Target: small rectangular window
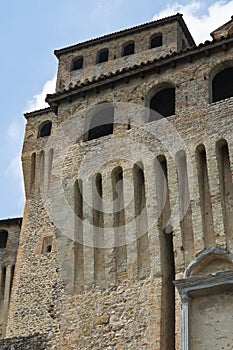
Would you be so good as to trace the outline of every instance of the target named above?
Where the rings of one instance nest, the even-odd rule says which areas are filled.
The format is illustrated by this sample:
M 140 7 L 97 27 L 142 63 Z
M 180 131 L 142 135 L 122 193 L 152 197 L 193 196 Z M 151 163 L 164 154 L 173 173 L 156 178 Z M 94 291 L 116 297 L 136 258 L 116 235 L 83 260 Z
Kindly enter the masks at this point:
M 97 63 L 100 63 L 107 62 L 109 58 L 109 50 L 107 49 L 103 49 L 105 50 L 100 51 L 97 56 Z
M 160 34 L 156 34 L 158 35 L 155 35 L 151 38 L 150 43 L 150 47 L 151 49 L 154 48 L 162 46 L 162 35 Z
M 123 49 L 123 56 L 127 56 L 133 54 L 134 54 L 135 50 L 135 43 L 133 42 L 130 43 L 125 45 Z
M 47 254 L 52 252 L 52 248 L 53 238 L 52 236 L 46 236 L 48 237 L 44 237 L 43 239 L 42 254 Z

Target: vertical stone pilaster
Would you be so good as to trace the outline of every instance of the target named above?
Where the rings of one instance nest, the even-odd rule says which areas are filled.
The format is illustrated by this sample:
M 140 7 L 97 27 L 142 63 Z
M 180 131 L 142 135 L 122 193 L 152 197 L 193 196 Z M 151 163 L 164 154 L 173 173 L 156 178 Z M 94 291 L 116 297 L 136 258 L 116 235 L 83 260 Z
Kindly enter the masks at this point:
M 5 284 L 4 296 L 2 309 L 3 319 L 3 335 L 5 334 L 7 318 L 8 313 L 10 296 L 11 281 L 12 275 L 11 277 L 12 269 L 10 265 L 8 265 L 6 269 Z
M 126 229 L 125 228 L 126 233 L 127 255 L 127 273 L 129 279 L 136 279 L 138 275 L 138 259 L 137 238 L 136 223 L 135 214 L 134 191 L 134 187 L 133 174 L 132 169 L 123 169 L 124 194 L 125 221 Z
M 111 173 L 107 173 L 103 175 L 103 203 L 104 235 L 105 255 L 105 273 L 107 286 L 115 286 L 117 283 L 116 254 L 115 239 L 114 231 L 113 212 L 113 199 L 112 182 Z M 103 268 L 104 270 L 104 265 Z
M 215 241 L 217 246 L 226 247 L 226 241 L 224 225 L 224 219 L 222 206 L 221 199 L 221 195 L 219 179 L 219 173 L 217 160 L 216 153 L 216 143 L 211 143 L 207 150 L 207 159 L 209 175 L 209 182 L 213 214 L 213 221 L 215 236 Z
M 89 287 L 94 285 L 94 268 L 95 270 L 94 261 L 94 251 L 93 228 L 93 215 L 92 192 L 92 179 L 88 178 L 83 181 L 83 248 L 84 270 L 84 285 Z

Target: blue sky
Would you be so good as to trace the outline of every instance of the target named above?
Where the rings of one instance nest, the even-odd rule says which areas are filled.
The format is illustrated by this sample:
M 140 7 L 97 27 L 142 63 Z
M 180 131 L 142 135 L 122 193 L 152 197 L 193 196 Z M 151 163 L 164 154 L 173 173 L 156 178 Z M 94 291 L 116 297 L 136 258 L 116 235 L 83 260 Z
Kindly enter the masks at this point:
M 0 35 L 1 53 L 0 58 L 1 86 L 0 171 L 0 191 L 1 195 L 0 210 L 0 218 L 6 218 L 19 216 L 23 214 L 24 200 L 20 159 L 24 130 L 24 123 L 23 112 L 43 107 L 42 101 L 46 93 L 53 92 L 57 64 L 57 60 L 53 53 L 54 49 L 60 48 L 107 33 L 126 28 L 158 18 L 179 12 L 184 13 L 184 18 L 197 43 L 209 39 L 208 33 L 230 19 L 233 14 L 233 1 L 193 1 L 189 2 L 180 0 L 176 2 L 170 1 L 144 0 L 103 0 L 98 1 L 90 0 L 82 2 L 73 0 L 25 0 L 17 1 L 9 0 L 1 3 L 0 24 Z

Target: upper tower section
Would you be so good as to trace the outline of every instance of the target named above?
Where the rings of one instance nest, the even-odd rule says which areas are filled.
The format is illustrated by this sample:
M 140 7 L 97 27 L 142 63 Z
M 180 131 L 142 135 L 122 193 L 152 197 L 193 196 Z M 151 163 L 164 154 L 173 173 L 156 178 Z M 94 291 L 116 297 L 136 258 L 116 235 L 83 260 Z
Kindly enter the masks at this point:
M 211 33 L 212 38 L 217 40 L 225 37 L 230 36 L 233 34 L 233 16 L 231 16 L 231 20 L 221 26 L 215 30 Z
M 107 35 L 58 50 L 54 50 L 59 62 L 56 91 L 58 92 L 73 86 L 86 80 L 91 80 L 112 72 L 113 74 L 120 69 L 133 66 L 149 60 L 156 59 L 166 55 L 196 45 L 185 23 L 181 14 L 176 15 L 148 23 Z

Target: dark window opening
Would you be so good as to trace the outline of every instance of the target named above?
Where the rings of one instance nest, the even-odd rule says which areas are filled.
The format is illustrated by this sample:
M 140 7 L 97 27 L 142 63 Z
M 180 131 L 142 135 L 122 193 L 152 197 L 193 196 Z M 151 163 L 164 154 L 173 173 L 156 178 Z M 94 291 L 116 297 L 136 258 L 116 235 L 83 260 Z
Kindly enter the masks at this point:
M 232 85 L 233 77 L 233 67 L 229 68 L 227 68 L 222 71 L 215 76 L 212 82 L 212 101 L 214 102 L 228 98 L 233 96 L 233 83 Z
M 8 232 L 4 230 L 3 230 L 1 231 L 0 232 L 0 248 L 6 248 L 8 236 Z
M 52 127 L 52 122 L 49 121 L 45 123 L 40 127 L 38 137 L 43 137 L 50 136 Z
M 152 37 L 150 43 L 150 47 L 151 49 L 154 48 L 162 46 L 162 35 L 160 34 L 158 35 L 156 35 Z
M 107 49 L 100 51 L 97 58 L 97 63 L 100 63 L 107 62 L 109 58 L 109 50 Z
M 88 133 L 88 140 L 90 140 L 98 138 L 109 135 L 113 133 L 114 115 L 114 108 L 115 107 L 111 106 L 99 111 L 92 117 Z
M 5 293 L 6 279 L 6 268 L 5 266 L 2 270 L 1 283 L 1 298 L 3 301 Z
M 52 245 L 48 245 L 46 248 L 46 252 L 49 253 L 52 251 Z
M 167 117 L 175 114 L 175 88 L 167 88 L 160 91 L 153 96 L 150 102 L 150 113 L 149 122 L 160 119 L 162 117 Z
M 79 58 L 75 60 L 72 64 L 72 66 L 71 70 L 78 70 L 83 68 L 83 57 L 79 57 Z
M 11 268 L 11 272 L 10 283 L 10 293 L 11 293 L 13 281 L 14 275 L 15 267 L 14 264 Z
M 51 236 L 47 236 L 49 237 L 44 237 L 43 241 L 42 254 L 47 254 L 52 252 L 52 247 L 53 237 Z
M 130 43 L 124 46 L 123 52 L 123 56 L 127 56 L 133 54 L 134 54 L 135 48 L 135 43 L 133 42 L 134 43 Z

